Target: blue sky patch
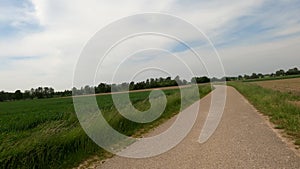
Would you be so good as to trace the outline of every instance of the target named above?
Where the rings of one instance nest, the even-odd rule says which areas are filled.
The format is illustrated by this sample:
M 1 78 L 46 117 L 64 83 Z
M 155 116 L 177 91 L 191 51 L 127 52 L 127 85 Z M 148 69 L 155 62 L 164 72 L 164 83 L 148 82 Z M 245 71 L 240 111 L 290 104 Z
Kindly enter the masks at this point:
M 33 5 L 30 1 L 25 0 L 0 0 L 0 15 L 7 16 L 5 17 L 0 17 L 0 35 L 1 39 L 13 38 L 17 36 L 24 35 L 28 33 L 36 32 L 38 31 L 42 31 L 43 29 L 39 24 L 39 22 L 32 16 L 27 15 L 28 12 L 34 12 L 35 9 Z

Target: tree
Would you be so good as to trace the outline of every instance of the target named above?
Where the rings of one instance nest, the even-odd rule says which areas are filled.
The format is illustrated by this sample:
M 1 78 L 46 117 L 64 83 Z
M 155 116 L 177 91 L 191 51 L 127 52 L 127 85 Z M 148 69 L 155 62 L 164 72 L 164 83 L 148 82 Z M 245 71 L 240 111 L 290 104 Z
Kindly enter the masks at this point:
M 94 90 L 92 86 L 91 88 L 89 85 L 86 85 L 83 90 L 84 92 L 84 94 L 93 94 Z
M 299 72 L 298 68 L 292 68 L 294 69 L 290 69 L 285 73 L 288 75 L 295 75 L 300 74 L 300 70 Z
M 210 79 L 206 76 L 202 76 L 204 77 L 195 77 L 196 83 L 209 83 L 210 81 Z M 192 80 L 193 80 L 193 79 L 192 78 Z
M 43 98 L 44 98 L 43 89 L 42 87 L 37 87 L 39 88 L 35 89 L 35 96 L 40 99 Z
M 78 89 L 75 87 L 73 87 L 72 90 L 72 94 L 75 95 L 80 95 L 84 94 L 84 92 L 83 88 Z
M 133 81 L 131 82 L 130 82 L 129 86 L 129 90 L 134 90 L 134 85 L 135 85 Z M 150 86 L 150 83 L 149 84 Z
M 253 74 L 249 77 L 252 79 L 256 79 L 260 77 L 255 73 L 252 73 Z
M 0 101 L 2 102 L 6 100 L 5 93 L 6 92 L 2 91 L 0 93 Z
M 245 74 L 244 77 L 244 79 L 250 79 L 250 76 Z
M 20 90 L 16 90 L 14 94 L 14 98 L 17 100 L 19 100 L 23 99 L 23 95 L 21 91 Z
M 36 89 L 31 88 L 30 92 L 31 98 L 31 99 L 35 98 L 36 95 L 35 90 Z
M 151 86 L 150 87 L 150 82 L 148 78 L 146 81 L 146 88 L 150 88 Z
M 174 79 L 175 83 L 176 82 L 175 86 L 177 83 L 178 86 L 182 85 L 182 81 L 181 81 L 179 76 L 177 75 Z
M 157 84 L 154 78 L 150 78 L 150 88 L 158 87 L 157 86 Z M 140 83 L 140 82 L 139 81 L 139 83 Z
M 51 97 L 50 88 L 48 87 L 44 87 L 43 92 L 43 97 L 46 98 L 50 98 Z
M 119 91 L 128 91 L 129 89 L 129 84 L 124 82 L 125 83 L 122 83 L 121 85 L 117 85 L 119 86 Z
M 237 77 L 225 77 L 225 80 L 228 81 L 233 81 L 237 80 Z M 223 78 L 222 77 L 222 79 L 223 79 Z
M 259 73 L 258 76 L 258 78 L 264 78 L 264 75 L 261 73 Z
M 30 90 L 25 90 L 24 94 L 23 95 L 23 99 L 30 99 L 31 97 Z
M 49 90 L 49 96 L 52 98 L 53 97 L 55 93 L 54 89 L 50 87 Z M 66 90 L 65 91 L 66 93 Z
M 278 76 L 284 76 L 285 75 L 285 71 L 281 69 L 282 70 L 276 71 L 275 75 Z

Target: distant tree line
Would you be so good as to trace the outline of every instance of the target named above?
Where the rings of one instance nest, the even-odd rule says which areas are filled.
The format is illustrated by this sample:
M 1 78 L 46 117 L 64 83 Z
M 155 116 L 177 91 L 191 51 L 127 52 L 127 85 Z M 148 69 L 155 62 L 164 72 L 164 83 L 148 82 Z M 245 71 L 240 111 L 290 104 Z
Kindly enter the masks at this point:
M 23 93 L 21 90 L 17 90 L 13 93 L 14 92 L 9 92 L 1 91 L 0 94 L 0 102 L 3 101 L 23 100 L 30 99 L 37 99 L 48 98 L 59 97 L 70 96 L 72 95 L 72 91 L 68 90 L 66 90 L 62 92 L 55 92 L 55 90 L 51 87 L 39 87 L 35 89 L 33 88 L 29 90 L 25 90 Z
M 206 76 L 202 76 L 204 77 L 193 77 L 191 80 L 191 82 L 196 83 L 208 83 L 212 80 L 210 79 Z
M 106 93 L 122 91 L 133 90 L 148 89 L 153 88 L 174 86 L 178 86 L 190 84 L 191 82 L 196 83 L 208 83 L 212 81 L 216 82 L 217 81 L 224 81 L 224 80 L 228 81 L 241 80 L 256 79 L 268 77 L 274 77 L 294 75 L 300 75 L 300 71 L 297 67 L 285 71 L 281 69 L 271 74 L 253 73 L 250 75 L 244 74 L 246 75 L 240 75 L 236 77 L 224 77 L 219 79 L 214 77 L 210 78 L 206 76 L 198 77 L 193 77 L 190 82 L 185 80 L 181 80 L 179 76 L 177 76 L 173 79 L 170 77 L 162 78 L 164 77 L 156 78 L 151 78 L 144 81 L 139 82 L 135 82 L 116 84 L 111 84 L 101 83 L 97 86 L 91 86 L 87 85 L 78 89 L 74 87 L 70 90 L 60 91 L 56 91 L 51 87 L 39 87 L 35 89 L 25 90 L 23 93 L 21 90 L 17 90 L 14 92 L 10 92 L 0 91 L 0 102 L 4 101 L 8 101 L 30 99 L 41 99 L 46 98 L 61 97 L 72 96 L 72 94 L 78 95 L 82 95 L 96 93 L 96 94 L 101 93 Z
M 282 69 L 276 71 L 276 72 L 268 74 L 257 73 L 253 73 L 250 75 L 244 74 L 246 75 L 240 75 L 237 77 L 226 77 L 226 81 L 241 80 L 247 80 L 256 79 L 275 77 L 285 76 L 296 75 L 300 75 L 300 71 L 299 69 L 295 67 L 296 68 L 289 69 L 286 71 L 285 71 Z
M 78 89 L 74 87 L 70 90 L 60 91 L 56 91 L 51 87 L 39 87 L 35 89 L 25 90 L 23 93 L 21 90 L 17 90 L 14 92 L 10 92 L 0 91 L 0 102 L 7 101 L 21 100 L 32 99 L 41 99 L 48 98 L 61 97 L 72 96 L 72 94 L 79 95 L 91 94 L 96 93 L 96 94 L 103 93 L 117 92 L 120 91 L 135 90 L 155 88 L 161 87 L 178 86 L 190 84 L 191 82 L 202 83 L 208 83 L 211 79 L 205 76 L 201 77 L 193 77 L 189 83 L 187 80 L 181 79 L 178 75 L 174 79 L 167 77 L 151 78 L 144 81 L 136 82 L 125 83 L 117 84 L 111 84 L 101 83 L 97 86 L 91 86 L 87 85 Z
M 189 83 L 185 80 L 181 80 L 179 76 L 177 76 L 173 79 L 170 77 L 162 78 L 164 77 L 156 78 L 151 78 L 144 81 L 134 83 L 133 81 L 129 83 L 125 82 L 120 84 L 111 84 L 101 83 L 97 86 L 94 86 L 96 87 L 86 85 L 85 87 L 81 87 L 80 89 L 73 87 L 72 92 L 76 95 L 78 95 L 91 94 L 95 92 L 96 94 L 101 93 L 117 92 L 121 91 L 134 90 L 146 89 L 162 87 L 176 86 L 185 85 Z
M 145 81 L 138 82 L 134 82 L 126 83 L 126 82 L 119 84 L 111 84 L 101 83 L 97 86 L 94 87 L 92 86 L 87 85 L 78 89 L 74 87 L 72 88 L 72 92 L 76 95 L 83 95 L 97 93 L 95 94 L 102 93 L 106 93 L 115 92 L 136 90 L 147 89 L 163 87 L 178 86 L 190 84 L 191 82 L 198 83 L 208 83 L 212 80 L 205 76 L 201 77 L 193 77 L 189 83 L 186 79 L 181 80 L 179 76 L 176 76 L 173 80 L 171 77 L 167 77 L 163 78 L 164 77 L 146 79 Z M 216 82 L 221 80 L 221 79 L 214 78 Z

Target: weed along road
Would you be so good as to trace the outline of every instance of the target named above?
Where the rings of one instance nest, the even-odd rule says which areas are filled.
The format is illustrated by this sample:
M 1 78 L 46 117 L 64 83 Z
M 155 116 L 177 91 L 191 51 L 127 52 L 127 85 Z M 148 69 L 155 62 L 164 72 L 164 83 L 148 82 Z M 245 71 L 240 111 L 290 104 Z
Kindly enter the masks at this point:
M 99 169 L 125 169 L 123 168 L 134 169 L 147 168 L 151 169 L 155 168 L 160 169 L 166 168 L 173 169 L 220 168 L 289 168 L 300 168 L 300 157 L 284 143 L 270 127 L 262 117 L 245 98 L 232 87 L 227 87 L 227 98 L 224 112 L 220 123 L 216 131 L 208 141 L 202 144 L 198 143 L 199 135 L 206 119 L 210 104 L 211 93 L 200 100 L 200 110 L 196 122 L 191 131 L 181 143 L 169 151 L 160 155 L 154 157 L 142 159 L 134 159 L 115 156 L 113 158 L 97 163 L 95 167 Z M 147 135 L 155 135 L 164 131 L 173 123 L 176 117 L 173 118 L 161 125 Z

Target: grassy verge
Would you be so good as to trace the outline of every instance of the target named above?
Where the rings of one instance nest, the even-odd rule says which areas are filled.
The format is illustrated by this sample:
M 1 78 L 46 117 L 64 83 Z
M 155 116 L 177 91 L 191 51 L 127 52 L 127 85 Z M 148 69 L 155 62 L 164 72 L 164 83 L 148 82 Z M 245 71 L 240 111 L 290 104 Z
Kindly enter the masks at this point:
M 6 102 L 0 103 L 0 168 L 70 168 L 78 165 L 85 159 L 95 155 L 105 158 L 107 153 L 96 145 L 84 132 L 80 126 L 73 108 L 72 98 L 55 98 L 57 99 L 30 100 L 11 102 Z M 167 106 L 160 118 L 150 123 L 142 124 L 129 121 L 119 114 L 113 104 L 111 95 L 102 95 L 96 97 L 100 109 L 105 117 L 112 127 L 126 135 L 130 136 L 143 133 L 156 126 L 178 113 L 180 109 L 180 93 L 179 89 L 174 89 L 170 90 L 163 90 L 167 98 Z M 147 110 L 150 106 L 148 99 L 150 91 L 142 92 L 130 93 L 130 97 L 133 104 L 138 110 Z M 211 91 L 210 85 L 199 87 L 199 92 L 202 97 Z M 187 101 L 186 107 L 198 99 L 194 97 L 189 97 Z
M 278 129 L 283 129 L 288 135 L 292 136 L 295 141 L 295 145 L 300 145 L 300 107 L 291 103 L 295 101 L 300 101 L 300 96 L 294 95 L 290 93 L 286 93 L 272 90 L 273 89 L 267 89 L 259 86 L 255 84 L 238 82 L 231 82 L 227 84 L 234 87 L 242 94 L 262 113 L 269 116 L 272 123 L 274 123 Z

